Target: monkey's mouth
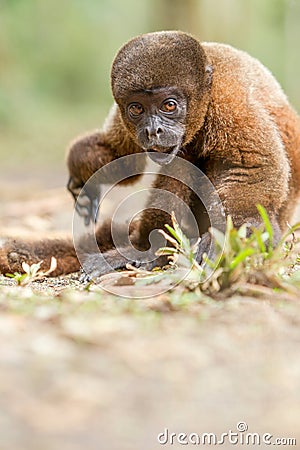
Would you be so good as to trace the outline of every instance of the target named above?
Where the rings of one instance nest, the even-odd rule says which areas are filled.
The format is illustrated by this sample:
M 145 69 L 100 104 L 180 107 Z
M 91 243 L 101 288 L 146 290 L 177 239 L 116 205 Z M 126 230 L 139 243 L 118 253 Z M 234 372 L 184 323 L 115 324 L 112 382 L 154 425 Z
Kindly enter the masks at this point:
M 174 159 L 178 152 L 180 148 L 180 145 L 176 145 L 165 150 L 161 147 L 157 147 L 155 146 L 147 150 L 148 155 L 152 161 L 162 166 L 165 165 L 170 164 Z

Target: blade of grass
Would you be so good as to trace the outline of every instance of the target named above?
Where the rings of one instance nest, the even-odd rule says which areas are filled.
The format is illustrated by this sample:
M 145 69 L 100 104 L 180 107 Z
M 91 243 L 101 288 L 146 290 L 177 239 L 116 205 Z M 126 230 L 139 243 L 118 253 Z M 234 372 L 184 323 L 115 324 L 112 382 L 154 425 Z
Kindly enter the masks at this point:
M 260 230 L 253 228 L 252 231 L 256 238 L 257 243 L 262 254 L 266 252 L 266 247 L 263 241 L 262 234 Z
M 273 229 L 272 225 L 270 221 L 266 210 L 261 204 L 256 205 L 256 206 L 262 219 L 264 223 L 265 228 L 268 233 L 269 237 L 269 242 L 268 249 L 269 253 L 271 253 L 273 249 Z
M 229 266 L 230 270 L 232 270 L 234 269 L 242 262 L 248 257 L 255 253 L 255 249 L 251 248 L 246 248 L 246 249 L 239 253 L 232 261 Z

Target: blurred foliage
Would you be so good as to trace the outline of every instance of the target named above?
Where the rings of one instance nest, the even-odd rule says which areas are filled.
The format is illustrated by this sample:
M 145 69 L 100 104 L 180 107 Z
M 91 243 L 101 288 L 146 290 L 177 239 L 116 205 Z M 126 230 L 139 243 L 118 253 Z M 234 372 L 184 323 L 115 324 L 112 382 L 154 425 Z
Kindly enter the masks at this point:
M 192 33 L 200 39 L 226 42 L 250 52 L 270 68 L 282 84 L 296 107 L 300 110 L 300 91 L 298 84 L 300 67 L 298 55 L 300 0 L 145 0 L 141 1 L 135 0 L 55 0 L 49 1 L 27 0 L 0 0 L 0 151 L 2 169 L 8 166 L 51 164 L 63 164 L 64 150 L 69 140 L 81 132 L 101 125 L 112 101 L 109 76 L 111 62 L 118 48 L 131 37 L 141 33 L 164 29 L 181 29 Z

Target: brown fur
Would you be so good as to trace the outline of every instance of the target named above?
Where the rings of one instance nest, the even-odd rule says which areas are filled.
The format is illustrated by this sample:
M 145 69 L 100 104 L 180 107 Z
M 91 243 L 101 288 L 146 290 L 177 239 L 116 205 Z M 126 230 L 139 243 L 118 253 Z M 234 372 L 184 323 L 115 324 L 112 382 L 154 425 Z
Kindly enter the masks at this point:
M 182 156 L 198 166 L 212 181 L 223 203 L 226 213 L 231 215 L 236 227 L 247 221 L 255 225 L 261 222 L 255 205 L 262 204 L 266 208 L 271 218 L 277 240 L 289 220 L 299 193 L 300 169 L 300 121 L 277 82 L 268 70 L 254 58 L 227 45 L 212 43 L 201 44 L 189 35 L 179 32 L 159 32 L 134 38 L 119 51 L 112 66 L 112 89 L 116 101 L 103 129 L 79 139 L 71 145 L 67 160 L 72 182 L 73 192 L 77 192 L 95 171 L 109 162 L 124 155 L 141 152 L 132 125 L 127 121 L 123 99 L 129 92 L 158 87 L 179 86 L 188 100 L 188 106 Z M 55 243 L 45 241 L 26 248 L 26 258 L 30 261 L 52 256 L 59 256 L 60 271 L 65 273 L 77 270 L 79 266 L 70 243 L 60 243 L 59 252 Z M 139 225 L 132 233 L 132 238 L 138 248 L 145 248 L 148 244 L 147 236 L 153 228 L 162 228 L 170 218 L 151 209 L 144 212 Z M 192 202 L 191 193 L 177 182 L 158 175 L 154 186 L 174 193 L 188 203 Z M 0 269 L 2 273 L 20 269 L 16 256 L 13 264 L 9 255 L 14 247 L 10 242 L 0 250 Z M 98 231 L 98 241 L 102 249 L 107 250 L 113 246 L 107 225 Z M 151 197 L 148 204 L 160 206 L 159 199 Z M 109 250 L 113 260 L 115 250 Z
M 50 267 L 51 257 L 55 256 L 57 260 L 57 267 L 55 271 L 51 273 L 51 276 L 56 276 L 64 273 L 68 273 L 78 271 L 80 267 L 73 244 L 71 240 L 64 240 L 56 239 L 31 242 L 22 241 L 17 239 L 8 239 L 0 249 L 0 268 L 2 274 L 11 274 L 17 272 L 23 272 L 22 263 L 25 262 L 30 265 L 42 261 L 41 268 L 47 271 Z

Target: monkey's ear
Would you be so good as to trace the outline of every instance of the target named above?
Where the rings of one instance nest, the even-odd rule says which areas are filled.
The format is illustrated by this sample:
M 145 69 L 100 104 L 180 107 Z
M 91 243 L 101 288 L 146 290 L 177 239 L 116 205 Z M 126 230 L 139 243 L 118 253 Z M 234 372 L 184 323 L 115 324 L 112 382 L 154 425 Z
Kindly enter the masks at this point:
M 211 84 L 212 83 L 213 69 L 211 65 L 206 65 L 205 69 L 206 77 L 206 85 L 209 87 Z

